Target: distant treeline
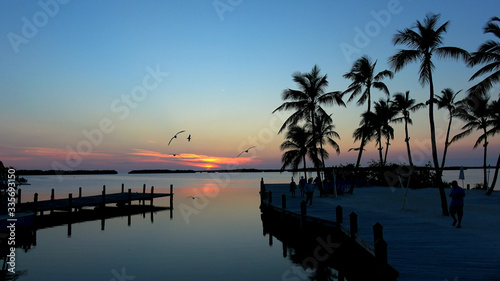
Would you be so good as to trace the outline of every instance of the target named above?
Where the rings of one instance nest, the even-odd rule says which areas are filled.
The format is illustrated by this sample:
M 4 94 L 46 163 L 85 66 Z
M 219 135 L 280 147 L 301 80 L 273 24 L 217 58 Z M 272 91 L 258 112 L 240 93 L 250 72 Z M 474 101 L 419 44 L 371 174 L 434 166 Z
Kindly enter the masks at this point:
M 159 169 L 146 169 L 142 170 L 133 170 L 128 173 L 131 174 L 142 174 L 165 173 L 239 173 L 272 172 L 278 172 L 281 170 L 277 169 L 231 169 L 209 170 L 201 170 L 203 171 L 197 170 L 199 171 L 193 170 L 179 170 Z
M 19 175 L 86 175 L 107 174 L 117 174 L 119 173 L 115 170 L 72 170 L 68 171 L 58 170 L 16 170 L 16 174 Z

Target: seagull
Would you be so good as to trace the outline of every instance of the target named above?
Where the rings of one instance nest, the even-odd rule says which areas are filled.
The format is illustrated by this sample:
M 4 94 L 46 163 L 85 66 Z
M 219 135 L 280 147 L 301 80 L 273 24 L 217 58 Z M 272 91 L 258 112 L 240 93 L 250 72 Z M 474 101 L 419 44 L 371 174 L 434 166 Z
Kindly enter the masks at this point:
M 191 134 L 190 133 L 187 139 L 189 143 L 191 139 Z
M 242 154 L 244 153 L 248 153 L 250 149 L 255 147 L 256 146 L 251 146 L 253 147 L 250 147 L 247 149 L 241 152 L 237 157 L 238 157 Z
M 169 146 L 171 142 L 174 138 L 177 138 L 177 135 L 181 133 L 185 132 L 185 130 L 183 130 L 179 132 L 174 135 L 170 140 L 168 144 Z
M 179 155 L 181 154 L 170 154 L 173 155 L 175 158 L 175 156 L 179 156 L 180 158 L 184 158 Z
M 185 198 L 192 198 L 193 200 L 200 197 L 190 196 L 189 196 Z

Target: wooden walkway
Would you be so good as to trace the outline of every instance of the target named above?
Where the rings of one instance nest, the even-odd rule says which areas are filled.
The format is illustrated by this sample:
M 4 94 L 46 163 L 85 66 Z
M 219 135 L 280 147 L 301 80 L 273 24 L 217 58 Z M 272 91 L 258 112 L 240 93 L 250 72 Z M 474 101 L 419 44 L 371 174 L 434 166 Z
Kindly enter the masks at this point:
M 344 225 L 348 227 L 349 221 L 347 217 L 352 211 L 358 214 L 358 234 L 363 240 L 373 242 L 373 225 L 378 222 L 383 225 L 383 238 L 388 244 L 388 263 L 400 273 L 398 280 L 434 280 L 438 281 L 491 280 L 500 280 L 500 267 L 498 262 L 500 258 L 500 194 L 496 193 L 488 198 L 483 191 L 470 190 L 466 192 L 463 228 L 457 229 L 451 226 L 452 218 L 441 216 L 438 189 L 409 190 L 407 206 L 402 210 L 404 196 L 401 189 L 378 187 L 354 189 L 354 195 L 341 195 L 336 198 L 330 197 L 320 198 L 316 191 L 312 207 L 307 209 L 307 215 L 332 221 L 336 220 L 335 208 L 340 204 L 343 208 Z M 287 194 L 287 210 L 300 213 L 300 203 L 303 199 L 297 189 L 296 198 L 291 198 L 288 184 L 266 184 L 266 189 L 273 192 L 273 205 L 281 206 L 281 194 Z
M 52 190 L 51 199 L 49 200 L 38 201 L 38 194 L 35 193 L 33 202 L 19 203 L 20 209 L 31 210 L 37 213 L 43 214 L 44 211 L 69 211 L 81 209 L 85 207 L 103 207 L 108 204 L 129 205 L 134 201 L 150 201 L 150 205 L 153 205 L 153 201 L 155 198 L 170 197 L 170 208 L 173 208 L 173 187 L 171 184 L 170 189 L 170 193 L 154 193 L 154 187 L 152 187 L 150 193 L 146 193 L 144 188 L 142 193 L 140 192 L 131 192 L 131 189 L 128 189 L 128 192 L 124 192 L 122 185 L 122 192 L 116 193 L 106 194 L 106 189 L 104 185 L 102 194 L 100 195 L 81 196 L 81 188 L 78 197 L 73 198 L 72 194 L 68 194 L 68 198 L 60 199 L 54 199 L 54 190 Z

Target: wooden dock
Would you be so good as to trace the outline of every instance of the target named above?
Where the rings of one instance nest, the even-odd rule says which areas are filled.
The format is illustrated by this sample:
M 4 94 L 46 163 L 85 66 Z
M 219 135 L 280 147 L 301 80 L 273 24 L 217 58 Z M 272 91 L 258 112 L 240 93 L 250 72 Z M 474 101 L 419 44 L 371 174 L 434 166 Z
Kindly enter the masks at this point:
M 102 193 L 98 195 L 82 196 L 82 191 L 80 187 L 78 197 L 75 197 L 70 193 L 67 198 L 59 199 L 54 199 L 54 188 L 51 192 L 51 199 L 47 200 L 39 201 L 37 192 L 34 195 L 33 202 L 21 203 L 21 193 L 18 194 L 18 206 L 24 210 L 29 210 L 42 215 L 44 211 L 66 211 L 71 212 L 74 210 L 80 210 L 86 207 L 104 207 L 108 204 L 127 205 L 131 205 L 133 201 L 138 201 L 144 204 L 147 200 L 152 207 L 154 198 L 170 197 L 170 208 L 173 208 L 173 185 L 170 186 L 170 193 L 154 193 L 154 187 L 152 186 L 150 192 L 146 192 L 146 188 L 144 184 L 142 192 L 133 192 L 130 188 L 126 193 L 122 184 L 121 192 L 106 194 L 106 186 L 103 186 Z
M 406 206 L 403 210 L 404 191 L 398 188 L 370 187 L 357 189 L 353 195 L 345 194 L 336 198 L 330 197 L 320 198 L 316 191 L 312 207 L 307 209 L 308 216 L 336 222 L 336 207 L 342 205 L 345 217 L 352 212 L 357 213 L 358 227 L 357 235 L 365 241 L 374 241 L 373 227 L 376 222 L 383 226 L 383 237 L 387 244 L 388 263 L 400 273 L 398 280 L 434 280 L 439 281 L 492 280 L 500 280 L 500 268 L 497 263 L 500 258 L 500 221 L 498 217 L 500 210 L 500 193 L 495 193 L 491 196 L 485 196 L 483 191 L 475 190 L 466 191 L 464 217 L 461 230 L 451 226 L 452 218 L 441 215 L 438 190 L 433 188 L 409 191 Z M 304 199 L 297 188 L 296 198 L 291 198 L 288 184 L 266 184 L 266 189 L 273 192 L 273 205 L 281 206 L 281 194 L 286 194 L 288 211 L 300 213 L 300 202 Z M 348 227 L 349 221 L 344 219 L 344 225 Z

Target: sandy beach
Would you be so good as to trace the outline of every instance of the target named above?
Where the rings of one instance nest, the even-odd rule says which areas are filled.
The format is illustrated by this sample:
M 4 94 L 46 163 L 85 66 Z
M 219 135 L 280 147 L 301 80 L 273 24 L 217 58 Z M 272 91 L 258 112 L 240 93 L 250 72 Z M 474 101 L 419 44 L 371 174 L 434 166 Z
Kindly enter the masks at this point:
M 312 206 L 306 210 L 308 215 L 335 221 L 335 209 L 339 204 L 343 207 L 344 225 L 348 226 L 348 215 L 352 212 L 358 213 L 359 236 L 373 245 L 372 227 L 377 221 L 384 226 L 384 238 L 388 244 L 388 259 L 390 264 L 399 271 L 401 280 L 500 280 L 500 269 L 497 264 L 500 257 L 500 217 L 500 195 L 497 191 L 491 196 L 485 196 L 483 190 L 466 190 L 464 216 L 461 229 L 453 228 L 451 217 L 442 216 L 438 189 L 431 188 L 408 190 L 406 204 L 403 210 L 405 191 L 400 188 L 376 187 L 354 189 L 354 195 L 345 194 L 337 197 L 319 197 L 319 192 L 315 192 Z M 266 183 L 266 189 L 273 192 L 274 204 L 281 204 L 280 197 L 284 192 L 287 196 L 287 209 L 300 212 L 299 205 L 301 200 L 299 191 L 296 198 L 292 198 L 287 184 L 272 185 Z M 449 188 L 445 192 L 449 194 Z

